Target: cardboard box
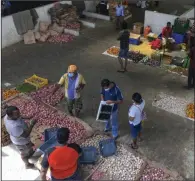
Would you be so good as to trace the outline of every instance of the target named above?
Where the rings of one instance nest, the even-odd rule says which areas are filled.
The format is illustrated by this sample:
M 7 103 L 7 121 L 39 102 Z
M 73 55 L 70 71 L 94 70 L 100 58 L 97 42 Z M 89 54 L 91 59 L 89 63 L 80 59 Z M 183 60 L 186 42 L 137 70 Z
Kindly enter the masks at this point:
M 138 23 L 134 23 L 133 28 L 133 33 L 138 34 L 143 34 L 143 30 L 144 26 L 143 23 L 142 23 L 136 22 Z

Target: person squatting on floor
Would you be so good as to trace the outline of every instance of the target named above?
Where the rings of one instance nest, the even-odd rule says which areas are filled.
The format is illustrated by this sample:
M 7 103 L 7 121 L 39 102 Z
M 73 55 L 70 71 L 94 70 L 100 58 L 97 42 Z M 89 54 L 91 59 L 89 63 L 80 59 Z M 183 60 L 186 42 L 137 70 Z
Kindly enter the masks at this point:
M 118 58 L 119 63 L 121 68 L 121 69 L 117 71 L 119 72 L 123 72 L 127 71 L 128 58 L 129 48 L 129 39 L 130 33 L 128 29 L 127 28 L 127 24 L 124 20 L 122 24 L 122 29 L 123 29 L 119 34 L 119 36 L 117 40 L 121 41 L 120 42 L 120 48 Z M 123 64 L 123 58 L 125 62 Z
M 25 164 L 25 166 L 27 169 L 32 168 L 34 168 L 34 164 L 29 163 L 28 159 L 34 154 L 34 148 L 33 150 L 34 145 L 31 141 L 30 139 L 30 135 L 32 131 L 33 127 L 34 127 L 37 121 L 35 120 L 31 120 L 30 122 L 30 126 L 28 126 L 24 119 L 29 119 L 31 118 L 26 118 L 21 116 L 18 108 L 14 106 L 9 106 L 6 111 L 6 116 L 4 117 L 4 121 L 6 129 L 10 136 L 10 138 L 12 142 L 16 147 L 19 151 L 22 159 Z
M 82 150 L 79 145 L 75 143 L 67 144 L 68 140 L 69 140 L 70 130 L 67 128 L 59 128 L 57 132 L 57 140 L 58 144 L 54 147 L 49 149 L 45 154 L 41 163 L 42 168 L 41 169 L 41 179 L 44 181 L 46 180 L 46 175 L 49 168 L 50 168 L 51 174 L 51 180 L 53 181 L 74 180 L 81 180 L 79 173 L 79 158 L 82 154 Z
M 107 104 L 114 104 L 113 111 L 112 109 L 111 119 L 107 121 L 105 128 L 105 132 L 112 131 L 112 135 L 114 139 L 117 139 L 118 137 L 118 131 L 119 127 L 118 120 L 118 105 L 122 103 L 123 101 L 123 97 L 121 92 L 118 86 L 113 82 L 111 82 L 107 79 L 103 79 L 101 82 L 101 88 L 102 86 L 101 95 L 101 99 L 102 101 L 106 101 Z
M 130 106 L 128 114 L 129 119 L 130 129 L 133 140 L 132 144 L 131 142 L 131 146 L 133 149 L 137 149 L 138 148 L 137 144 L 137 140 L 138 138 L 140 142 L 142 139 L 141 140 L 142 123 L 142 113 L 145 106 L 145 101 L 144 101 L 139 93 L 134 93 L 132 96 L 132 98 L 133 104 Z
M 188 70 L 188 89 L 195 88 L 195 38 L 193 38 L 195 37 L 191 38 L 190 45 L 190 50 L 189 54 L 190 60 L 190 64 Z
M 65 87 L 65 95 L 67 103 L 68 110 L 71 116 L 73 116 L 73 107 L 75 110 L 75 116 L 78 117 L 83 106 L 82 102 L 81 93 L 86 84 L 86 83 L 83 76 L 79 73 L 78 73 L 76 65 L 70 65 L 68 68 L 68 72 L 62 76 L 59 82 L 54 90 L 54 94 L 63 84 Z

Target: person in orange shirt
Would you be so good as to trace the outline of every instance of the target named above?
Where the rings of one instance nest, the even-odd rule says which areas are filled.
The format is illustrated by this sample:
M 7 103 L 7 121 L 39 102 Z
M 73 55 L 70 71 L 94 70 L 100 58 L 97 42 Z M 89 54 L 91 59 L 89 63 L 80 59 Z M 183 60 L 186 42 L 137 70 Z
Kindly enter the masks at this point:
M 69 137 L 70 132 L 68 128 L 59 128 L 57 132 L 57 140 L 59 144 L 59 145 L 49 149 L 45 154 L 42 161 L 41 166 L 42 166 L 41 173 L 41 179 L 45 181 L 48 168 L 50 168 L 51 174 L 51 180 L 53 181 L 74 180 L 80 180 L 80 177 L 78 171 L 78 161 L 80 156 L 82 152 L 80 146 L 75 143 L 69 144 L 67 144 Z

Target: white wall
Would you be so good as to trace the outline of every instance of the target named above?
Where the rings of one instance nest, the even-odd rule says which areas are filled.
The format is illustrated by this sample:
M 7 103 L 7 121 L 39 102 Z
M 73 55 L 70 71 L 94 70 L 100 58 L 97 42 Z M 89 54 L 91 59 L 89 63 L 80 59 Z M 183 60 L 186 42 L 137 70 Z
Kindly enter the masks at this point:
M 162 28 L 166 26 L 167 22 L 172 22 L 170 23 L 174 24 L 174 22 L 177 17 L 178 16 L 172 15 L 161 13 L 155 12 L 146 10 L 145 13 L 144 27 L 149 26 L 150 26 L 153 32 L 157 34 L 160 34 L 162 32 Z
M 18 35 L 18 34 L 15 27 L 13 20 L 12 15 L 1 18 L 3 19 L 2 20 L 1 28 L 2 40 L 2 48 L 9 46 L 18 42 L 22 40 L 23 38 L 22 36 Z M 54 3 L 48 5 L 36 8 L 34 9 L 36 10 L 39 17 L 38 22 L 35 28 L 35 30 L 38 30 L 39 22 L 40 21 L 44 21 L 51 22 L 50 17 L 51 16 L 47 13 L 49 8 L 53 7 Z M 62 1 L 59 3 L 66 4 L 72 4 L 72 1 Z
M 179 17 L 191 18 L 194 18 L 195 10 L 195 8 L 192 8 L 186 12 Z M 193 24 L 194 20 L 190 20 L 191 24 Z
M 95 13 L 96 11 L 96 2 L 94 1 L 84 1 L 85 5 L 85 11 L 90 12 L 91 12 Z

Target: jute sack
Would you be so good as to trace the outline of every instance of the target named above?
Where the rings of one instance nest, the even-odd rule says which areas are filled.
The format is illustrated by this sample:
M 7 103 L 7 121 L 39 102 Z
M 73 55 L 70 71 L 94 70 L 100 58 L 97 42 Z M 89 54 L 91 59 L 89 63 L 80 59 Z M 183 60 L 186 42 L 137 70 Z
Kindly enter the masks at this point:
M 60 26 L 56 23 L 53 24 L 53 25 L 49 27 L 49 30 L 53 30 L 59 33 L 63 33 L 64 29 L 65 28 Z
M 46 32 L 48 30 L 49 24 L 50 23 L 46 22 L 40 21 L 39 26 L 39 31 L 42 32 Z
M 36 43 L 35 38 L 33 31 L 29 30 L 28 32 L 24 34 L 24 43 L 27 44 L 32 44 Z
M 41 38 L 41 34 L 39 32 L 35 32 L 34 35 L 36 40 L 39 40 Z
M 50 32 L 48 30 L 46 33 L 42 33 L 41 36 L 41 38 L 39 39 L 41 42 L 45 42 L 48 38 L 50 36 Z

